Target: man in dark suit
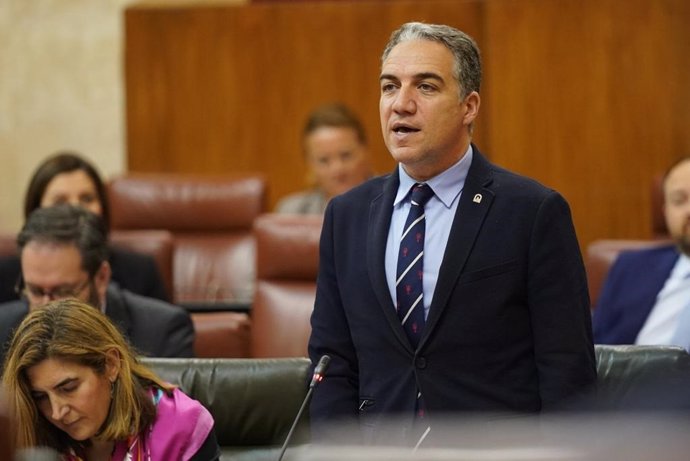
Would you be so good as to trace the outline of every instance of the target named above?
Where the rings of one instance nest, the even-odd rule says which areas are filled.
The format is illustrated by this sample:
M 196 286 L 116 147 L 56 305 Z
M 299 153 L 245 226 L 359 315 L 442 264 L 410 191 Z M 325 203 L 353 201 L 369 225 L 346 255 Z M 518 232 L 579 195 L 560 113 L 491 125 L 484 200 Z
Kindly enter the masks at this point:
M 13 331 L 30 310 L 37 308 L 53 300 L 74 297 L 88 303 L 101 310 L 119 326 L 135 348 L 145 355 L 165 357 L 193 357 L 194 330 L 189 314 L 182 308 L 154 299 L 141 296 L 122 289 L 111 281 L 111 271 L 108 261 L 107 232 L 103 222 L 98 216 L 81 208 L 68 205 L 59 205 L 54 207 L 40 208 L 32 212 L 18 237 L 22 275 L 22 286 L 23 299 L 6 303 L 0 305 L 0 338 L 3 356 Z
M 566 400 L 588 391 L 596 376 L 585 271 L 567 202 L 555 191 L 489 163 L 471 142 L 472 125 L 479 111 L 481 66 L 477 44 L 463 32 L 444 26 L 409 23 L 394 33 L 382 56 L 380 112 L 384 141 L 399 167 L 390 175 L 372 180 L 330 201 L 325 216 L 320 246 L 320 264 L 309 351 L 313 364 L 325 353 L 331 357 L 329 372 L 314 393 L 310 410 L 314 440 L 328 438 L 330 422 L 357 420 L 366 441 L 398 442 L 397 437 L 411 444 L 421 441 L 437 415 L 449 412 L 535 412 L 558 407 Z M 432 197 L 419 199 L 418 191 L 430 189 Z M 397 423 L 382 423 L 395 414 Z M 409 225 L 406 216 L 417 213 Z
M 594 311 L 593 324 L 595 342 L 605 344 L 642 344 L 679 345 L 690 350 L 690 157 L 684 157 L 670 167 L 663 180 L 665 220 L 673 243 L 653 248 L 621 253 L 609 271 L 596 307 Z

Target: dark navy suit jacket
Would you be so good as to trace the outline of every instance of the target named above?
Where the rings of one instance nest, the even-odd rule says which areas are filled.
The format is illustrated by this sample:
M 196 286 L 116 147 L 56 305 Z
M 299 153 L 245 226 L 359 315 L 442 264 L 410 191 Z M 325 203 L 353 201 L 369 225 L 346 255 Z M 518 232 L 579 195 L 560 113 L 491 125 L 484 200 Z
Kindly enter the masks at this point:
M 422 391 L 429 414 L 465 411 L 533 412 L 555 406 L 577 393 L 586 392 L 596 379 L 588 293 L 585 272 L 568 205 L 559 194 L 535 182 L 492 165 L 473 147 L 474 155 L 447 244 L 424 332 L 417 350 L 412 349 L 394 309 L 385 276 L 384 258 L 394 199 L 399 183 L 398 173 L 374 179 L 332 200 L 326 210 L 320 245 L 320 263 L 309 350 L 313 364 L 324 354 L 332 356 L 328 375 L 316 389 L 311 403 L 312 431 L 318 440 L 322 424 L 341 418 L 358 420 L 368 439 L 379 439 L 382 417 L 392 414 L 414 415 L 417 387 Z M 474 201 L 475 194 L 481 194 L 481 202 Z
M 633 344 L 655 304 L 657 295 L 663 287 L 679 257 L 679 253 L 673 244 L 650 249 L 622 252 L 609 271 L 593 314 L 594 343 L 607 344 Z

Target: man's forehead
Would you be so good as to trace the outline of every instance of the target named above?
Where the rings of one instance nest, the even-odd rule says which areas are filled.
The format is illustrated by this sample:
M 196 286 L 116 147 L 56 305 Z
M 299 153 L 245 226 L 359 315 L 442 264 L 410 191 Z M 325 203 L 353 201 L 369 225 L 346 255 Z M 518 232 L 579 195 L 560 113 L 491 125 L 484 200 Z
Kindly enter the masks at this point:
M 26 243 L 23 248 L 21 254 L 40 253 L 44 254 L 47 253 L 61 253 L 65 255 L 76 253 L 80 258 L 79 250 L 73 242 L 62 242 L 53 240 L 39 239 L 33 240 Z
M 454 64 L 454 57 L 450 50 L 442 44 L 427 40 L 413 40 L 400 43 L 393 48 L 387 58 L 382 64 L 381 72 L 381 76 L 390 75 L 397 77 L 401 74 L 409 74 L 420 75 L 425 74 L 446 75 L 452 72 Z
M 31 282 L 33 278 L 45 280 L 47 278 L 72 278 L 77 275 L 81 275 L 83 272 L 81 255 L 75 245 L 57 242 L 39 241 L 31 241 L 23 249 L 20 257 L 23 276 L 26 282 Z

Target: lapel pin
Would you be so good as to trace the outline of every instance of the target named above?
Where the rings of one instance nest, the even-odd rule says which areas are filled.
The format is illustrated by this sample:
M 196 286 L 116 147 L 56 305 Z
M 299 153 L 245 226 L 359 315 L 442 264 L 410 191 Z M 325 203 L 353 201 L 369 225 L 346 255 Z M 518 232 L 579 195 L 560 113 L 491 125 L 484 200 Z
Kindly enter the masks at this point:
M 478 204 L 481 203 L 482 199 L 482 195 L 480 194 L 475 194 L 474 199 L 473 197 L 473 202 Z

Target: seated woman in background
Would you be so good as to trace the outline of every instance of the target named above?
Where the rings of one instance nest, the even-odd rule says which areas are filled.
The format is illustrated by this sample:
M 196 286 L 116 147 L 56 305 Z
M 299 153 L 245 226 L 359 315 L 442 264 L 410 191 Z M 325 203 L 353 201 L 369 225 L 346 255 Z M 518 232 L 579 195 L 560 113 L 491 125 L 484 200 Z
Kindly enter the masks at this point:
M 276 207 L 276 213 L 319 214 L 323 213 L 329 200 L 333 197 L 343 193 L 372 176 L 368 157 L 366 135 L 361 123 L 349 109 L 341 104 L 330 104 L 319 107 L 309 115 L 303 131 L 303 147 L 307 164 L 315 186 L 307 191 L 295 193 L 281 199 Z
M 26 194 L 24 204 L 24 215 L 25 219 L 37 208 L 66 203 L 82 207 L 102 217 L 108 229 L 110 222 L 110 210 L 104 183 L 95 168 L 88 161 L 76 154 L 68 152 L 52 155 L 37 167 L 31 179 Z M 120 287 L 141 295 L 165 300 L 169 300 L 165 287 L 153 257 L 111 246 L 109 260 L 112 271 L 112 280 L 118 283 Z M 19 257 L 13 256 L 0 258 L 0 303 L 17 299 L 18 295 L 14 290 L 21 271 Z
M 19 450 L 44 445 L 57 450 L 66 461 L 118 460 L 146 461 L 155 460 L 183 460 L 206 461 L 217 460 L 220 454 L 211 414 L 197 401 L 190 398 L 174 386 L 164 382 L 146 367 L 139 363 L 133 351 L 117 328 L 99 310 L 74 299 L 52 302 L 30 313 L 20 324 L 11 342 L 4 367 L 3 384 L 8 400 L 9 410 L 16 423 L 16 443 Z

